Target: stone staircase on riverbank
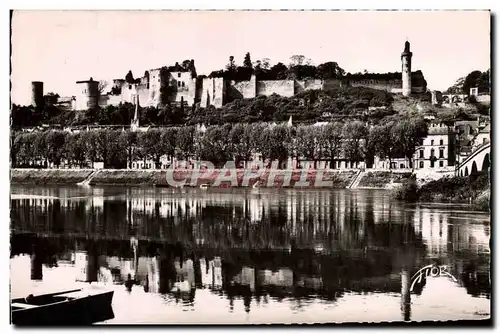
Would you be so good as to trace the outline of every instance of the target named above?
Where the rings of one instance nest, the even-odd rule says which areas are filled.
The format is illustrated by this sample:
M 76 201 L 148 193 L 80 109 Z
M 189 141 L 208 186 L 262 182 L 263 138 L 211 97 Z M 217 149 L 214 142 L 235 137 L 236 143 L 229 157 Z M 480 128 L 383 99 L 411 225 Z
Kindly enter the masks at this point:
M 77 183 L 77 185 L 82 186 L 89 186 L 92 179 L 98 174 L 100 170 L 96 170 L 92 172 L 86 179 L 81 182 Z
M 360 171 L 358 171 L 351 182 L 348 186 L 347 189 L 354 189 L 358 186 L 360 182 L 363 177 L 364 173 L 361 169 Z

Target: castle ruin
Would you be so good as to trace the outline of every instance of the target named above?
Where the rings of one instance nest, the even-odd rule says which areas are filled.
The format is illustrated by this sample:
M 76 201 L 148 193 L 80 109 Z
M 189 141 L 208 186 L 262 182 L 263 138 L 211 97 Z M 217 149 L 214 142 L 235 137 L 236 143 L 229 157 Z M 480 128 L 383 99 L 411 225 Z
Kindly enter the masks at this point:
M 408 96 L 413 93 L 425 93 L 427 89 L 427 84 L 421 71 L 411 72 L 411 57 L 410 44 L 407 40 L 401 56 L 402 72 L 393 76 L 374 75 L 368 74 L 346 76 L 340 79 L 266 80 L 258 80 L 255 75 L 250 76 L 250 80 L 242 81 L 227 80 L 221 77 L 206 77 L 197 79 L 193 59 L 187 69 L 177 65 L 169 68 L 165 67 L 150 70 L 145 72 L 144 76 L 138 79 L 130 78 L 113 80 L 111 91 L 105 94 L 99 94 L 97 81 L 77 81 L 76 109 L 82 110 L 97 106 L 118 105 L 125 102 L 134 103 L 137 95 L 145 106 L 157 107 L 169 103 L 192 106 L 199 102 L 202 108 L 213 106 L 218 109 L 225 104 L 237 99 L 246 99 L 277 94 L 281 96 L 290 97 L 307 90 L 326 90 L 340 86 L 366 87 L 401 94 Z

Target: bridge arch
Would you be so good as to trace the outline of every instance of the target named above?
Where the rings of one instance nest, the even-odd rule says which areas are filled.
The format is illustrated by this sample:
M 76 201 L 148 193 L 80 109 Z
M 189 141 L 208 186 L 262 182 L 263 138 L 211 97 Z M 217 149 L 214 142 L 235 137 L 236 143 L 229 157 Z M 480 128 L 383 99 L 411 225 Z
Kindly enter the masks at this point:
M 484 157 L 482 164 L 481 170 L 484 172 L 485 172 L 489 171 L 490 165 L 490 155 L 488 152 Z
M 466 176 L 472 175 L 476 175 L 489 170 L 491 167 L 491 163 L 490 156 L 491 158 L 490 147 L 491 147 L 490 143 L 485 143 L 476 149 L 463 161 L 459 165 L 457 169 L 457 175 Z
M 475 175 L 479 173 L 478 172 L 476 161 L 474 161 L 471 168 L 471 175 Z

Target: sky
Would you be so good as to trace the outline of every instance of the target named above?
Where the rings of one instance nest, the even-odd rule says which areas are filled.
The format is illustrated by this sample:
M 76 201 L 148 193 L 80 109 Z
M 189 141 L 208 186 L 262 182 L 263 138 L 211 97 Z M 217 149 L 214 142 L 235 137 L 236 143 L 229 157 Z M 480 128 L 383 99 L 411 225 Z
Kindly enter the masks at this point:
M 270 57 L 271 65 L 281 62 L 289 64 L 291 56 L 297 54 L 307 56 L 315 65 L 334 60 L 348 73 L 364 71 L 381 73 L 401 71 L 400 57 L 406 38 L 411 44 L 413 71 L 422 70 L 430 89 L 445 90 L 457 80 L 474 70 L 486 71 L 490 66 L 490 13 L 486 11 L 211 11 L 15 11 L 12 18 L 11 55 L 11 97 L 14 104 L 30 104 L 31 81 L 44 81 L 44 93 L 55 92 L 62 96 L 75 95 L 76 81 L 90 79 L 109 81 L 114 78 L 123 78 L 130 69 L 137 78 L 149 69 L 172 65 L 185 59 L 194 59 L 198 74 L 206 74 L 224 68 L 230 55 L 234 56 L 237 64 L 241 66 L 246 52 L 250 52 L 252 61 Z

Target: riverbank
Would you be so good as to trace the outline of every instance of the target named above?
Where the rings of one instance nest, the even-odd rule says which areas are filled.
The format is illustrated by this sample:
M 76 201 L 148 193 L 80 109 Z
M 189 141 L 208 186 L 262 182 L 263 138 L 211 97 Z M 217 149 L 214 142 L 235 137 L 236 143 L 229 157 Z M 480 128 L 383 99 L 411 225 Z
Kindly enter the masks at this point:
M 47 185 L 74 185 L 84 182 L 89 185 L 102 186 L 108 185 L 121 186 L 188 187 L 199 187 L 203 185 L 220 188 L 235 187 L 286 188 L 290 187 L 305 188 L 326 188 L 339 189 L 346 188 L 351 182 L 358 172 L 351 170 L 310 171 L 307 175 L 302 175 L 300 170 L 293 171 L 281 170 L 266 170 L 262 171 L 238 169 L 234 170 L 215 169 L 211 172 L 204 172 L 189 170 L 177 170 L 173 171 L 159 170 L 118 170 L 104 169 L 100 170 L 84 169 L 80 170 L 72 169 L 11 169 L 11 184 Z
M 364 172 L 359 182 L 355 188 L 362 189 L 392 189 L 399 186 L 411 178 L 412 172 L 406 171 L 402 172 L 396 171 L 368 171 Z
M 473 209 L 480 211 L 490 211 L 490 206 L 491 186 L 489 177 L 486 173 L 473 177 L 461 177 L 457 176 L 449 177 L 444 177 L 440 179 L 431 181 L 419 186 L 414 179 L 407 180 L 401 186 L 394 190 L 393 195 L 395 199 L 411 202 L 429 202 L 452 203 L 464 203 L 471 204 Z

